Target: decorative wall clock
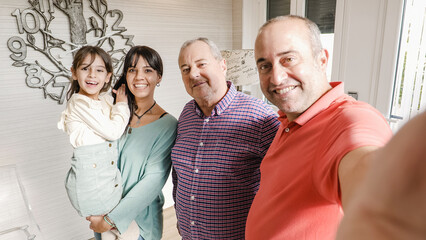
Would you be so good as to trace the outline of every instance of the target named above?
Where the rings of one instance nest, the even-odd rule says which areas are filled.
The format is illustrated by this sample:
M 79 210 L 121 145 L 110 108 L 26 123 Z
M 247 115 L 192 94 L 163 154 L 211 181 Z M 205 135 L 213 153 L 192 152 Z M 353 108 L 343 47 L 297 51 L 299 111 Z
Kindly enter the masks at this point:
M 24 68 L 26 85 L 31 88 L 37 88 L 43 90 L 44 98 L 49 97 L 60 104 L 64 103 L 66 92 L 70 83 L 70 69 L 73 53 L 86 44 L 100 46 L 112 56 L 114 67 L 114 82 L 120 73 L 127 50 L 134 45 L 132 41 L 134 36 L 122 34 L 128 30 L 120 25 L 124 14 L 118 9 L 109 10 L 106 0 L 28 0 L 30 6 L 23 10 L 17 9 L 10 14 L 16 19 L 19 36 L 13 36 L 8 39 L 7 46 L 12 53 L 9 57 L 14 61 L 12 66 Z

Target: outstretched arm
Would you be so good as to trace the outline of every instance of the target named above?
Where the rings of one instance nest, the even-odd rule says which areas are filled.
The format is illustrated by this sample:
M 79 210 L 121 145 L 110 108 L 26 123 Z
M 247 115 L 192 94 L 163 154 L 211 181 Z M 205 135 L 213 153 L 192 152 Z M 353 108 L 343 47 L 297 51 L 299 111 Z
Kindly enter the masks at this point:
M 426 112 L 408 122 L 391 140 L 386 146 L 374 152 L 372 165 L 354 198 L 345 211 L 345 216 L 339 228 L 337 236 L 337 240 L 368 239 L 380 240 L 399 239 L 426 239 L 426 230 L 425 226 L 426 212 L 424 205 L 426 200 Z

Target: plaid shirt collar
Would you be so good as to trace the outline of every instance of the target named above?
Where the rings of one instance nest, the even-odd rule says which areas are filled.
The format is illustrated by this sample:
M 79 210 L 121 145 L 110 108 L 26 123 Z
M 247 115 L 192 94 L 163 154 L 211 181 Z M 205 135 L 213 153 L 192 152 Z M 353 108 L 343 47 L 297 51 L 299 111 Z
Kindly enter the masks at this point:
M 231 103 L 237 93 L 237 91 L 235 87 L 232 82 L 228 81 L 227 82 L 228 90 L 224 97 L 218 102 L 212 111 L 211 116 L 218 116 L 222 114 L 228 107 Z M 202 118 L 206 117 L 205 116 L 201 109 L 199 107 L 197 103 L 193 99 L 194 105 L 194 107 L 197 114 L 199 116 Z

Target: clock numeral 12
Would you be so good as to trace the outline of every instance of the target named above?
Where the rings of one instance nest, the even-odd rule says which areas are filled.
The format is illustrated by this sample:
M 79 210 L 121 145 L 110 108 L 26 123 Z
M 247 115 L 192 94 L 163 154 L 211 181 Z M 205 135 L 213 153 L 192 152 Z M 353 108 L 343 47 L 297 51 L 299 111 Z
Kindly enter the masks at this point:
M 21 14 L 20 9 L 16 9 L 11 15 L 16 17 L 17 19 L 18 30 L 20 34 L 24 33 L 24 30 L 29 33 L 35 33 L 39 31 L 40 27 L 40 20 L 38 14 L 34 10 L 30 9 L 24 9 Z M 28 14 L 32 16 L 34 20 L 34 25 L 32 28 L 28 26 L 27 22 L 27 18 Z

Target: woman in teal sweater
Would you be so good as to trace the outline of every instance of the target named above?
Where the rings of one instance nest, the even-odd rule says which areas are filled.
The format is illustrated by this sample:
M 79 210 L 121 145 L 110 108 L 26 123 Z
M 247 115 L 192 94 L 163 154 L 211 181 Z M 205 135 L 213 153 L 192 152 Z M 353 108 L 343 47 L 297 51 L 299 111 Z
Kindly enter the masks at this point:
M 162 210 L 164 200 L 162 189 L 169 175 L 171 164 L 170 153 L 176 137 L 177 120 L 158 105 L 154 99 L 154 89 L 160 85 L 163 72 L 163 67 L 161 57 L 154 49 L 144 46 L 136 46 L 131 48 L 126 57 L 122 76 L 113 88 L 117 89 L 125 83 L 131 115 L 129 121 L 129 126 L 119 141 L 120 156 L 118 161 L 118 165 L 122 175 L 123 187 L 123 196 L 120 202 L 111 212 L 104 216 L 93 216 L 86 218 L 91 222 L 90 228 L 94 230 L 96 240 L 101 239 L 99 233 L 115 228 L 123 234 L 133 220 L 138 224 L 140 231 L 139 240 L 157 240 L 161 239 L 163 225 Z

